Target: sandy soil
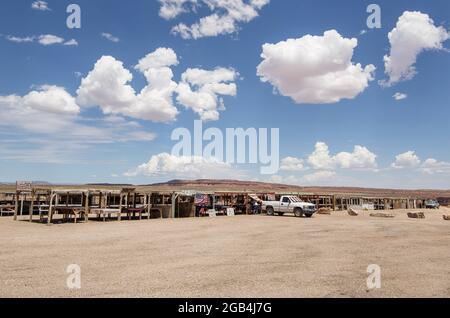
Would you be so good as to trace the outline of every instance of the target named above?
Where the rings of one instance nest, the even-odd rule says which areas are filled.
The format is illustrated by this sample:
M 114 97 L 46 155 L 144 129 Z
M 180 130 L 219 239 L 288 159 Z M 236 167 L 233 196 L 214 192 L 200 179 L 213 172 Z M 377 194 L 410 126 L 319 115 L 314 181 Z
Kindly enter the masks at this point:
M 427 219 L 408 219 L 405 211 L 396 211 L 394 219 L 371 218 L 368 213 L 354 218 L 337 211 L 330 216 L 318 215 L 311 219 L 290 217 L 244 216 L 195 219 L 152 220 L 78 224 L 45 225 L 25 222 L 13 222 L 10 217 L 0 219 L 0 297 L 7 297 L 268 297 L 425 297 L 450 297 L 450 222 L 442 219 L 442 214 L 450 214 L 450 209 L 426 212 Z M 73 263 L 81 265 L 82 289 L 70 291 L 66 286 L 66 267 Z M 382 289 L 368 291 L 366 284 L 368 264 L 376 264 L 381 267 Z

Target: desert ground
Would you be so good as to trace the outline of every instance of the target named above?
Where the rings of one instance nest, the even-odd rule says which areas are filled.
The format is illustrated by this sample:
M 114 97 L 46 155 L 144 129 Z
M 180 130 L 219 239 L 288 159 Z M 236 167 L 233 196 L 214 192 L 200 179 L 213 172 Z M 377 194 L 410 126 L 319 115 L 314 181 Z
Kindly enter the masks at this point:
M 92 222 L 81 224 L 55 224 L 50 226 L 22 221 L 15 222 L 9 217 L 0 218 L 0 297 L 259 297 L 450 297 L 450 221 L 443 221 L 442 214 L 450 214 L 450 209 L 442 208 L 437 211 L 426 211 L 426 219 L 408 219 L 404 210 L 394 211 L 394 219 L 374 218 L 363 212 L 360 216 L 352 217 L 343 212 L 334 212 L 330 215 L 317 215 L 312 219 L 294 217 L 244 216 L 191 219 L 175 219 L 109 222 Z M 381 268 L 381 289 L 369 290 L 366 285 L 368 264 L 378 264 Z M 78 264 L 81 269 L 81 289 L 67 289 L 66 282 L 68 275 L 65 270 L 69 264 Z

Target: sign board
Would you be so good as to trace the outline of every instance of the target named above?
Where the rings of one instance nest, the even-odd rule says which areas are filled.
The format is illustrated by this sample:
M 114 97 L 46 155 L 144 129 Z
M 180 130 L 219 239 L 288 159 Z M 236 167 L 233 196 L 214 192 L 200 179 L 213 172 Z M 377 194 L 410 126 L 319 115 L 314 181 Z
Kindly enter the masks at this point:
M 235 212 L 234 208 L 227 208 L 227 216 L 235 216 Z
M 32 190 L 32 182 L 30 181 L 17 181 L 16 184 L 16 191 L 23 192 L 31 192 Z
M 211 217 L 216 217 L 217 216 L 217 212 L 214 210 L 208 210 L 208 212 L 207 212 L 210 218 Z
M 198 193 L 196 191 L 192 190 L 181 190 L 183 191 L 179 192 L 180 195 L 187 196 L 194 196 Z

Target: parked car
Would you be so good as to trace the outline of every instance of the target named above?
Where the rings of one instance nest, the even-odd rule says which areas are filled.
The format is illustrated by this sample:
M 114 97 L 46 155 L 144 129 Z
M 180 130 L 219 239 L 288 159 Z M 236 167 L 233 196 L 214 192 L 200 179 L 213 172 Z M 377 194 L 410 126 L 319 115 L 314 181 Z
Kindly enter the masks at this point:
M 276 213 L 281 216 L 285 214 L 293 213 L 297 217 L 305 216 L 307 217 L 311 217 L 318 211 L 315 205 L 310 203 L 304 202 L 296 196 L 282 196 L 280 201 L 262 201 L 262 210 L 266 211 L 267 215 L 273 215 Z
M 440 205 L 438 201 L 436 200 L 427 200 L 425 203 L 426 210 L 427 209 L 439 209 Z

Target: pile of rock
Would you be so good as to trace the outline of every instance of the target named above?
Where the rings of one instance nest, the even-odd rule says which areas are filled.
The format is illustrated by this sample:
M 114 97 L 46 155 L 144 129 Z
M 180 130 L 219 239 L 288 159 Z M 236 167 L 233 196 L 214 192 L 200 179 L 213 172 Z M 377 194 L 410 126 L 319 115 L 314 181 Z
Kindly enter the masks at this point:
M 443 215 L 443 219 L 449 221 L 450 221 L 450 215 Z
M 359 214 L 357 211 L 352 208 L 348 209 L 348 214 L 351 216 L 358 216 Z
M 317 213 L 317 214 L 326 215 L 331 215 L 331 213 L 332 209 L 328 208 L 320 208 Z
M 370 216 L 373 217 L 388 218 L 394 218 L 395 216 L 396 215 L 385 213 L 371 213 Z
M 425 219 L 425 214 L 422 212 L 418 212 L 412 213 L 414 212 L 411 212 L 407 213 L 407 214 L 409 218 L 421 219 Z

